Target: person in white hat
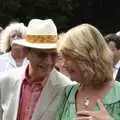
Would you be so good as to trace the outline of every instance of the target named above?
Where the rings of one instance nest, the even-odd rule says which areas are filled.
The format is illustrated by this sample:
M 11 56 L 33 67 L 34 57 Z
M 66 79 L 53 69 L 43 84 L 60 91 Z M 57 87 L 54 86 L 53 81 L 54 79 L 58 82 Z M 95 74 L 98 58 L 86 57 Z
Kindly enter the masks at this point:
M 53 21 L 50 19 L 44 20 L 36 19 L 32 19 L 29 23 L 28 25 L 26 38 L 21 40 L 16 40 L 11 44 L 17 44 L 25 47 L 29 50 L 28 51 L 27 57 L 29 61 L 29 63 L 27 67 L 22 67 L 15 70 L 14 70 L 0 74 L 0 115 L 1 119 L 0 120 L 54 120 L 57 109 L 61 102 L 63 98 L 66 86 L 71 85 L 77 83 L 72 82 L 70 79 L 54 69 L 57 54 L 56 52 L 57 30 L 55 25 Z

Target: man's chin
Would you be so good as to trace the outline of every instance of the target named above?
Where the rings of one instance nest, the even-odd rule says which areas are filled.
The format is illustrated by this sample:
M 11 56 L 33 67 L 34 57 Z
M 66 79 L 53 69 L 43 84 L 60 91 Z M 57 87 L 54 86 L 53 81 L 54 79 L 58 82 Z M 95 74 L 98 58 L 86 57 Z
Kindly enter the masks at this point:
M 41 69 L 43 70 L 39 69 L 38 72 L 41 77 L 45 77 L 49 75 L 51 73 L 52 69 L 46 69 L 48 70 Z

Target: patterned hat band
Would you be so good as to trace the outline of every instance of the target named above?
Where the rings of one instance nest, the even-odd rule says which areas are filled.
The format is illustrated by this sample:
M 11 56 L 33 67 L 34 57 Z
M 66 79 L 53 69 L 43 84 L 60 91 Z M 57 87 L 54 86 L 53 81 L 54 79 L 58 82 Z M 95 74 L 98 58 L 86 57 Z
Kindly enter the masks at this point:
M 27 35 L 25 38 L 26 41 L 32 43 L 56 43 L 57 40 L 57 36 L 55 35 Z

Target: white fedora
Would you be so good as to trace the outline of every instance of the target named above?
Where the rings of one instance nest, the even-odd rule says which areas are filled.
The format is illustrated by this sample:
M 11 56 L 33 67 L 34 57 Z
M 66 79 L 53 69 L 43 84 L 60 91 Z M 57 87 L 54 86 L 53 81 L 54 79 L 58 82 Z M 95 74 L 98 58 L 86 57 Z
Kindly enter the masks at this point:
M 24 39 L 16 40 L 13 41 L 12 44 L 16 44 L 21 45 L 27 47 L 41 49 L 54 49 L 56 48 L 57 34 L 57 29 L 52 19 L 40 20 L 42 19 L 32 19 L 29 23 L 27 29 L 27 34 Z

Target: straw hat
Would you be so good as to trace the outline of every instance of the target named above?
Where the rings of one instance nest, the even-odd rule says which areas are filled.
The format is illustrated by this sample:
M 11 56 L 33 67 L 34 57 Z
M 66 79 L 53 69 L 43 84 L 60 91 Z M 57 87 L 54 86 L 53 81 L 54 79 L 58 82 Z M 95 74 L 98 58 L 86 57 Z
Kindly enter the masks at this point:
M 24 39 L 16 40 L 14 40 L 12 44 L 16 44 L 21 45 L 27 47 L 41 49 L 54 49 L 56 48 L 57 34 L 57 29 L 52 19 L 41 20 L 39 19 L 32 19 L 29 23 L 27 29 L 27 34 Z

